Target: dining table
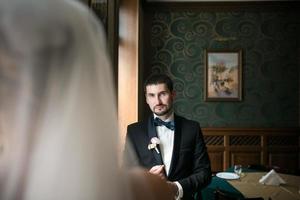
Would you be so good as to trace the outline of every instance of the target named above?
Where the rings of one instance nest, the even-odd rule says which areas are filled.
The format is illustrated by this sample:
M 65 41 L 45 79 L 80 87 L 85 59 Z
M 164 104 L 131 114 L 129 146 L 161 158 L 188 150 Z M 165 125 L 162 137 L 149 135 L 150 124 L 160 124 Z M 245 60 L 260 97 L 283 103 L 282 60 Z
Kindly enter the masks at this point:
M 300 176 L 291 175 L 278 173 L 278 175 L 287 183 L 278 185 L 266 185 L 259 182 L 262 177 L 268 173 L 266 172 L 244 172 L 239 179 L 233 180 L 226 180 L 231 185 L 241 193 L 242 193 L 244 197 L 249 198 L 258 197 L 262 197 L 266 200 L 270 199 L 275 200 L 300 200 Z
M 234 197 L 238 199 L 251 198 L 258 197 L 262 197 L 266 200 L 300 200 L 300 176 L 284 174 L 278 173 L 278 174 L 286 183 L 278 186 L 270 185 L 266 185 L 258 182 L 262 177 L 269 172 L 266 172 L 248 169 L 243 169 L 242 175 L 237 179 L 231 179 L 231 180 L 218 177 L 216 174 L 213 175 L 211 183 L 201 190 L 201 198 L 197 198 L 195 199 L 214 200 L 214 192 L 216 189 L 220 189 L 224 191 Z M 229 168 L 226 172 L 233 172 L 233 168 Z

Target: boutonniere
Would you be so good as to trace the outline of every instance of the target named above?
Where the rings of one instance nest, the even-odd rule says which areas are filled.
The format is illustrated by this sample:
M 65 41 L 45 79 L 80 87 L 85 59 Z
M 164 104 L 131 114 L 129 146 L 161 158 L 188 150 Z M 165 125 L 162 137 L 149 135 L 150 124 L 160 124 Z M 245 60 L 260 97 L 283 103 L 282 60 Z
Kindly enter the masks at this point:
M 152 143 L 148 144 L 148 149 L 150 150 L 155 149 L 158 154 L 160 153 L 157 147 L 158 144 L 160 144 L 160 142 L 159 138 L 155 137 L 151 138 L 150 142 Z

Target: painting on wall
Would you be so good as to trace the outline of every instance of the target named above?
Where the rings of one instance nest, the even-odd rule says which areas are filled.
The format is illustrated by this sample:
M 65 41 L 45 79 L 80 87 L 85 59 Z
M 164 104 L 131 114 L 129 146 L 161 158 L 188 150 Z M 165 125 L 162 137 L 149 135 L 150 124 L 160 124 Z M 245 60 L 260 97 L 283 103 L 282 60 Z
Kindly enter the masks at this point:
M 204 93 L 205 101 L 242 101 L 242 52 L 239 48 L 239 50 L 205 50 L 205 82 Z

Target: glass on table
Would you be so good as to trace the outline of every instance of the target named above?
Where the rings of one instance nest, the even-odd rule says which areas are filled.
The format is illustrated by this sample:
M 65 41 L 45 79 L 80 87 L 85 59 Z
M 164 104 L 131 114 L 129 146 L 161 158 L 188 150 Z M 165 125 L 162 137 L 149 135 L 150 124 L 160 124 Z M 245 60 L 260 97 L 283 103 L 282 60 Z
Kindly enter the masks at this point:
M 234 171 L 240 178 L 242 174 L 242 165 L 234 165 Z

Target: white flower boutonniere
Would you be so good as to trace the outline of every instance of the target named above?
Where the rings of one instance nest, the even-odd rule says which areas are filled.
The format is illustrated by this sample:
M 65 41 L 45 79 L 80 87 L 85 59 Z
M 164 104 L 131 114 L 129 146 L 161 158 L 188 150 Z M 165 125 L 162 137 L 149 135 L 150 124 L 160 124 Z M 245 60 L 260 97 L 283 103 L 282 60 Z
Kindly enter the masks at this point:
M 155 137 L 151 138 L 150 142 L 152 142 L 148 145 L 148 149 L 150 150 L 154 148 L 158 154 L 160 153 L 157 147 L 158 144 L 160 144 L 160 142 L 159 138 Z

